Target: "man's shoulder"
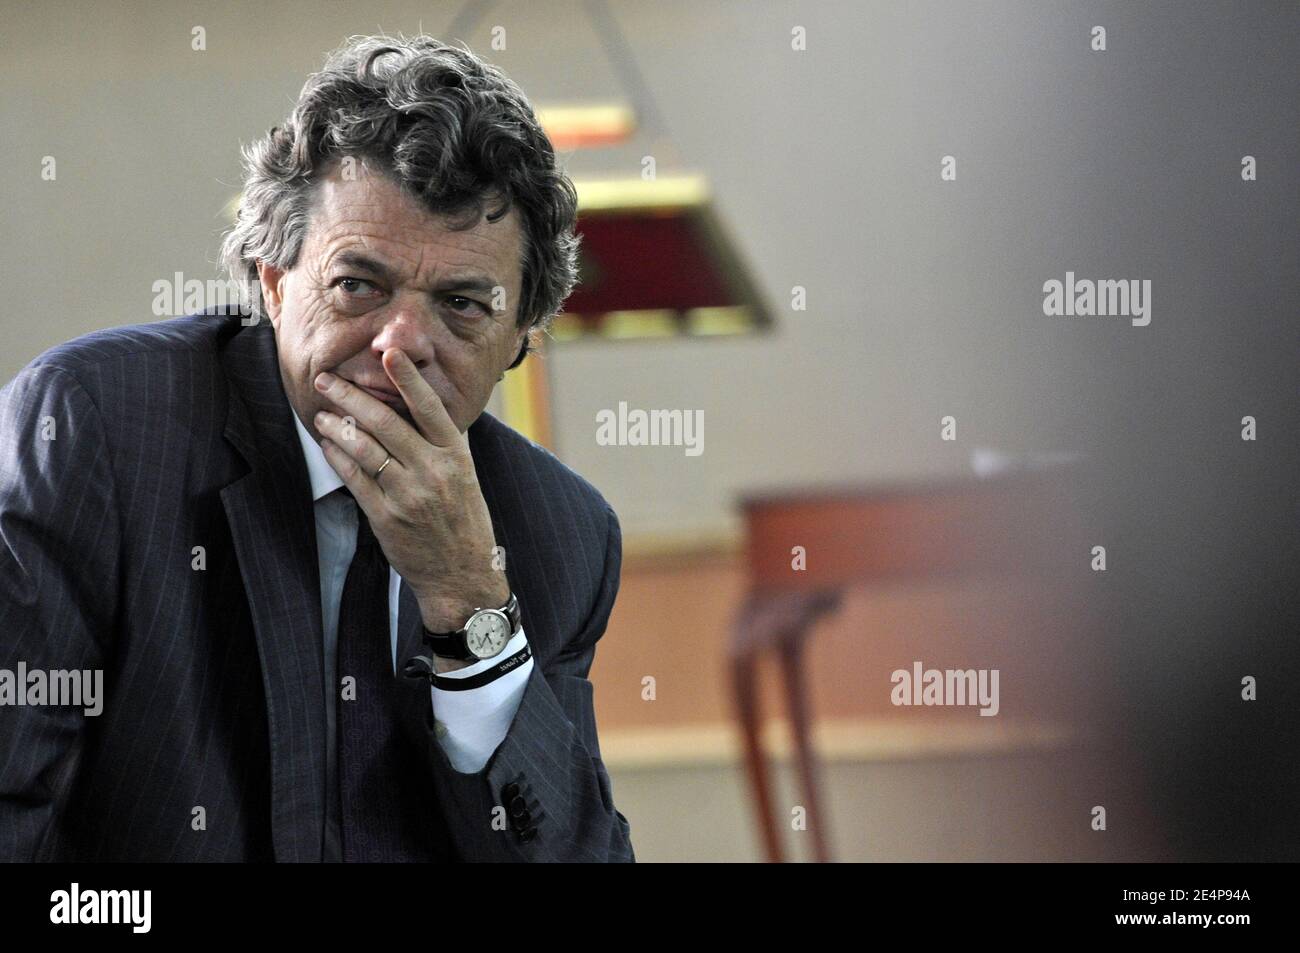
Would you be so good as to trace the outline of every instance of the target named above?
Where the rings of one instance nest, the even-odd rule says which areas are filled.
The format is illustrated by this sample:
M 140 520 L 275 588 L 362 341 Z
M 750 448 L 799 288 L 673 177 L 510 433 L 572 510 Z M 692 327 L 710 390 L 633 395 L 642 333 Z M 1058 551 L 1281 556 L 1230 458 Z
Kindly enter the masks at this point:
M 151 323 L 133 324 L 91 331 L 54 346 L 34 357 L 0 390 L 0 394 L 23 395 L 23 401 L 62 401 L 70 393 L 84 392 L 95 406 L 139 407 L 145 413 L 153 412 L 177 399 L 185 401 L 184 393 L 211 394 L 221 386 L 220 358 L 222 345 L 243 326 L 241 316 L 208 311 Z
M 605 520 L 617 520 L 613 509 L 596 487 L 547 449 L 485 411 L 470 427 L 469 436 L 477 467 L 489 469 L 479 477 L 488 479 L 502 491 L 507 491 L 519 496 L 522 504 L 535 503 L 534 491 L 552 495 L 563 494 L 568 505 L 578 502 L 593 516 L 600 518 L 603 529 Z
M 80 378 L 89 371 L 109 372 L 114 366 L 136 368 L 142 363 L 166 363 L 185 353 L 217 353 L 222 342 L 242 326 L 240 315 L 204 312 L 155 322 L 126 325 L 95 330 L 49 348 L 30 361 L 24 370 L 40 366 L 57 368 Z

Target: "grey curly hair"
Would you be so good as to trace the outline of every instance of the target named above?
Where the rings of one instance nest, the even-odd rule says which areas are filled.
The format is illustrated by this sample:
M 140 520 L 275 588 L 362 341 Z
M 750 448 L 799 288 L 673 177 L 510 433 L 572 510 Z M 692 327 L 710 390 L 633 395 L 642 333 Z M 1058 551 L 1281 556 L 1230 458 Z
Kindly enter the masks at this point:
M 323 68 L 308 79 L 288 119 L 242 150 L 245 174 L 237 221 L 223 238 L 220 264 L 230 278 L 247 286 L 250 308 L 259 321 L 264 313 L 256 262 L 261 259 L 287 271 L 295 266 L 309 225 L 316 183 L 325 169 L 346 155 L 377 165 L 456 229 L 470 228 L 483 217 L 486 199 L 501 201 L 487 216 L 494 223 L 516 206 L 523 226 L 522 285 L 516 316 L 518 328 L 547 329 L 577 281 L 576 189 L 556 163 L 554 151 L 522 90 L 500 70 L 467 50 L 424 36 L 354 36 L 329 55 Z M 511 368 L 523 361 L 530 348 L 528 338 Z

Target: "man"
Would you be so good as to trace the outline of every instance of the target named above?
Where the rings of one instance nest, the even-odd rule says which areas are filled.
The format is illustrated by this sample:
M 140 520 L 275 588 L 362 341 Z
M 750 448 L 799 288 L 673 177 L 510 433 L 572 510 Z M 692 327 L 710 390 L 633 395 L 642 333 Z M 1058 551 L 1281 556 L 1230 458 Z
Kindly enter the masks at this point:
M 251 280 L 251 315 L 209 313 L 93 333 L 45 352 L 0 393 L 0 668 L 27 676 L 0 682 L 0 855 L 3 859 L 373 861 L 633 861 L 628 822 L 616 809 L 599 749 L 588 673 L 618 590 L 622 542 L 617 518 L 600 493 L 550 454 L 483 412 L 496 381 L 527 356 L 529 338 L 555 315 L 576 280 L 575 196 L 522 92 L 491 65 L 431 39 L 372 38 L 350 41 L 307 83 L 289 120 L 246 151 L 247 174 L 239 217 L 222 250 L 231 277 Z M 103 671 L 101 712 L 32 688 Z

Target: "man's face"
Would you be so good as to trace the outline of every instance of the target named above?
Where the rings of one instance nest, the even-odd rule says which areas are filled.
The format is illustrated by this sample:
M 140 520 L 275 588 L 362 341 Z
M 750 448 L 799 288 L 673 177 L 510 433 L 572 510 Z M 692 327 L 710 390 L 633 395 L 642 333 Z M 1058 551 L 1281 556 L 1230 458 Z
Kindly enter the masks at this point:
M 355 384 L 390 393 L 389 404 L 410 422 L 413 418 L 382 367 L 381 358 L 387 348 L 402 348 L 440 398 L 462 434 L 482 412 L 500 375 L 517 357 L 526 331 L 516 328 L 517 303 L 521 287 L 522 232 L 515 209 L 494 224 L 483 218 L 470 230 L 452 231 L 383 173 L 369 171 L 359 162 L 353 180 L 344 180 L 337 170 L 319 182 L 316 207 L 297 264 L 287 272 L 259 263 L 265 309 L 275 328 L 281 373 L 288 398 L 308 431 L 319 441 L 313 418 L 319 409 L 338 411 L 314 386 L 316 376 L 326 370 Z M 494 287 L 504 288 L 506 308 L 493 312 Z

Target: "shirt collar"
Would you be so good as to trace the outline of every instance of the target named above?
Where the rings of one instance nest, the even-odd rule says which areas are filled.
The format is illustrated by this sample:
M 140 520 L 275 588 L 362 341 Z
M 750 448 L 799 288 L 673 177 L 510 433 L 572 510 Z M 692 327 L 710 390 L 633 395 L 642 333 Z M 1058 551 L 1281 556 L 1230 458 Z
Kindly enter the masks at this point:
M 338 488 L 344 486 L 344 482 L 327 460 L 321 448 L 311 436 L 299 418 L 297 412 L 292 413 L 307 465 L 313 496 L 313 502 L 317 501 Z

